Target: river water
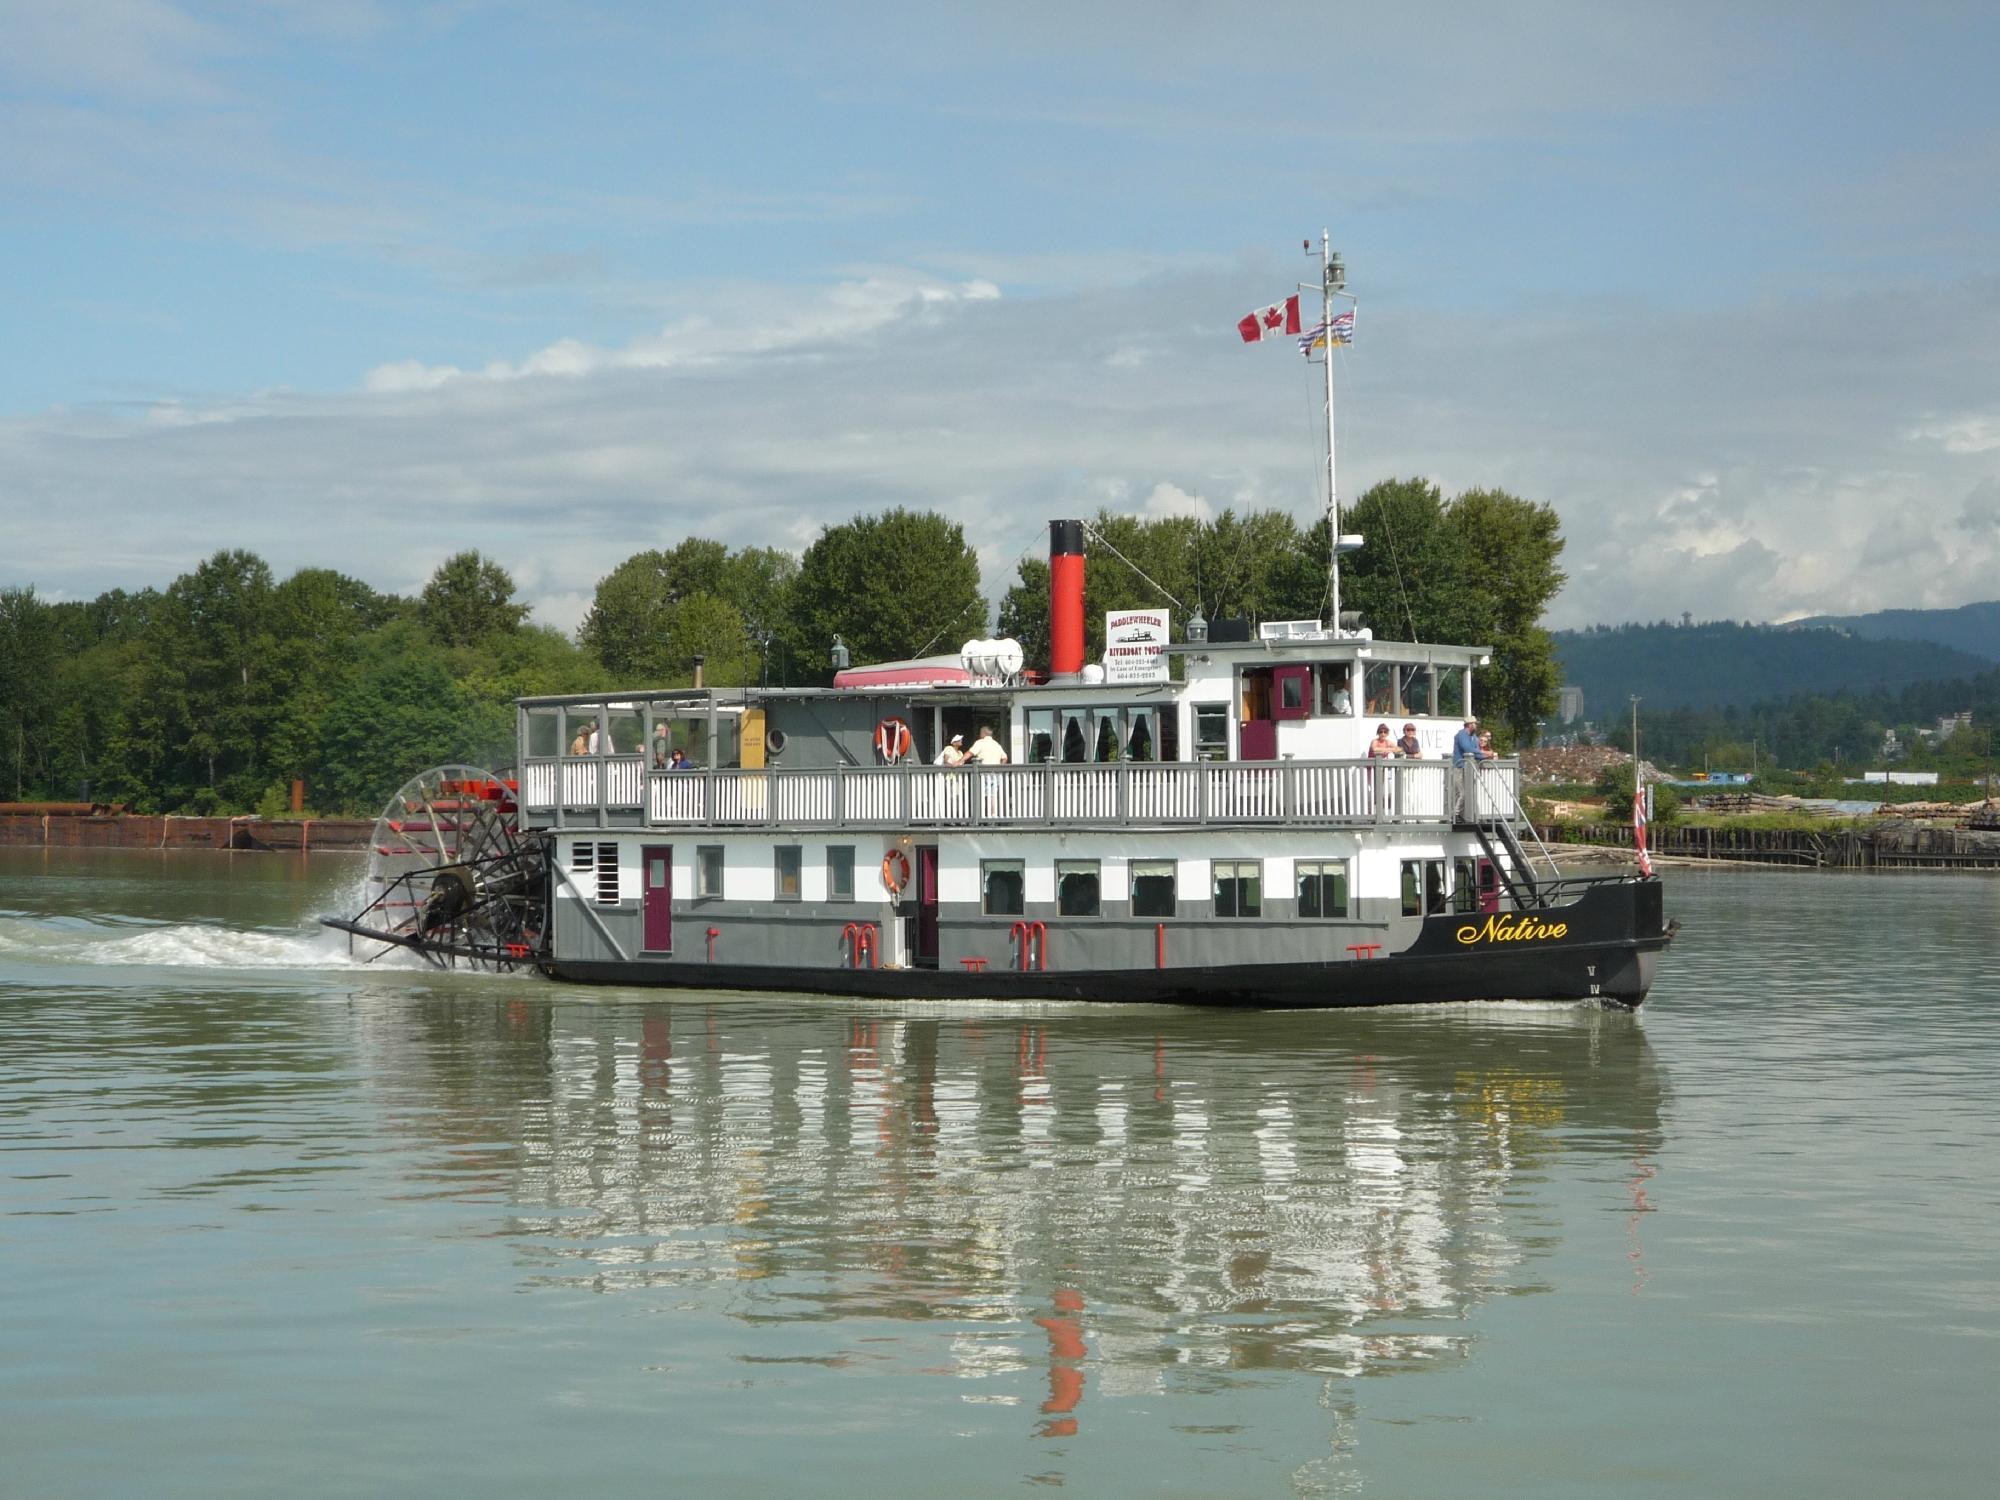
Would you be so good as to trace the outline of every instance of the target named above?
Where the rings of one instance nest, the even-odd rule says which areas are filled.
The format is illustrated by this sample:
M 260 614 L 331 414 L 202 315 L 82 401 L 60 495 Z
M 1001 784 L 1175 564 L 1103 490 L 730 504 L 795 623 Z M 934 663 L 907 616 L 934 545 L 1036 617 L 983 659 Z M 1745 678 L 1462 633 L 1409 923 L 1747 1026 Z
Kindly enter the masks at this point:
M 2000 1366 L 2000 880 L 1669 870 L 1669 910 L 1686 925 L 1642 1014 L 1545 1004 L 1247 1016 L 1142 1008 L 897 1006 L 776 996 L 678 998 L 358 965 L 310 917 L 350 906 L 360 867 L 344 857 L 0 851 L 0 1490 L 9 1495 L 1011 1495 L 1039 1485 L 1095 1496 L 1988 1496 L 2000 1488 L 1993 1411 Z

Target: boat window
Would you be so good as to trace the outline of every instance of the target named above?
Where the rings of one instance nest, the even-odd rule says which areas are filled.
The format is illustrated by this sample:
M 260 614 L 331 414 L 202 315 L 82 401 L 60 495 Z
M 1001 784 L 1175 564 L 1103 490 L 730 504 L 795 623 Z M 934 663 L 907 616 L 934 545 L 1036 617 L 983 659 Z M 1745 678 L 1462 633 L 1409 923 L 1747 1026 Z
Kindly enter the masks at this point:
M 1431 668 L 1426 665 L 1412 665 L 1401 668 L 1401 682 L 1402 714 L 1428 716 L 1433 713 Z
M 1371 663 L 1366 668 L 1364 679 L 1364 695 L 1367 714 L 1371 717 L 1396 714 L 1401 711 L 1396 704 L 1394 676 L 1394 668 L 1388 663 Z
M 1066 711 L 1063 715 L 1063 730 L 1061 758 L 1064 763 L 1084 763 L 1087 758 L 1087 745 L 1083 713 L 1076 711 Z
M 1056 863 L 1058 909 L 1062 916 L 1094 916 L 1100 914 L 1100 863 L 1095 860 L 1061 860 Z
M 774 850 L 774 867 L 777 898 L 781 900 L 798 900 L 801 896 L 802 852 L 800 846 L 777 846 Z
M 720 846 L 699 846 L 696 850 L 695 872 L 697 897 L 720 897 L 723 893 L 724 849 Z
M 1467 682 L 1467 669 L 1460 666 L 1436 667 L 1436 694 L 1435 711 L 1437 715 L 1455 719 L 1464 717 Z
M 1440 859 L 1402 861 L 1401 911 L 1406 917 L 1442 913 L 1446 908 L 1446 862 Z
M 531 758 L 555 758 L 560 752 L 560 729 L 555 708 L 528 710 L 526 717 L 526 755 Z
M 1261 915 L 1261 861 L 1216 861 L 1213 866 L 1214 914 L 1219 917 L 1255 917 Z
M 1323 715 L 1347 716 L 1352 714 L 1352 700 L 1349 664 L 1322 665 L 1318 670 L 1320 691 L 1319 713 Z
M 1126 744 L 1126 760 L 1150 762 L 1158 759 L 1155 729 L 1155 711 L 1150 708 L 1136 708 L 1127 709 L 1128 729 Z
M 1170 762 L 1178 761 L 1180 757 L 1179 736 L 1179 715 L 1177 709 L 1169 707 L 1158 712 L 1156 722 L 1159 733 L 1158 760 Z
M 1225 761 L 1228 757 L 1228 704 L 1195 704 L 1194 713 L 1196 759 L 1206 761 Z
M 1302 673 L 1289 673 L 1278 678 L 1279 698 L 1279 709 L 1304 713 L 1307 708 L 1307 677 Z
M 828 846 L 826 851 L 829 899 L 840 901 L 852 900 L 854 896 L 855 851 L 853 846 Z
M 1476 910 L 1478 902 L 1476 863 L 1473 858 L 1461 857 L 1453 860 L 1452 879 L 1452 909 L 1459 913 L 1471 913 Z
M 1120 759 L 1118 719 L 1115 710 L 1098 710 L 1095 715 L 1096 722 L 1095 745 L 1093 759 L 1100 764 Z
M 1176 866 L 1173 860 L 1134 860 L 1129 867 L 1131 890 L 1130 900 L 1132 916 L 1171 917 L 1176 914 Z
M 1348 877 L 1346 861 L 1300 861 L 1295 866 L 1297 887 L 1298 915 L 1302 918 L 1337 918 L 1347 916 Z
M 1027 713 L 1027 735 L 1028 739 L 1026 761 L 1031 764 L 1045 763 L 1053 759 L 1055 752 L 1055 711 L 1044 708 L 1030 708 Z
M 1020 916 L 1024 908 L 1024 877 L 1022 860 L 992 860 L 981 862 L 982 892 L 982 911 L 988 915 Z

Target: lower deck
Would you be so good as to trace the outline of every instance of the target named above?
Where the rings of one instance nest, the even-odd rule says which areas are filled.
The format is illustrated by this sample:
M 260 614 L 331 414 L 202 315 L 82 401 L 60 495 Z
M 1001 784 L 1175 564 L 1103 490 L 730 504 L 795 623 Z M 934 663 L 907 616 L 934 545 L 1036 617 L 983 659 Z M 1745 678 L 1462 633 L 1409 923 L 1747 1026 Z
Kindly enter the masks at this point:
M 1113 976 L 1364 963 L 1413 952 L 1433 928 L 1450 932 L 1449 957 L 1522 943 L 1511 887 L 1522 875 L 1475 832 L 1448 832 L 1427 839 L 1339 830 L 1178 831 L 1070 834 L 993 830 L 893 837 L 853 833 L 790 839 L 752 831 L 710 832 L 670 841 L 659 832 L 600 832 L 554 836 L 551 846 L 550 956 L 560 973 L 612 968 L 629 981 L 675 983 L 739 968 L 800 978 L 861 970 L 981 976 L 1012 974 Z

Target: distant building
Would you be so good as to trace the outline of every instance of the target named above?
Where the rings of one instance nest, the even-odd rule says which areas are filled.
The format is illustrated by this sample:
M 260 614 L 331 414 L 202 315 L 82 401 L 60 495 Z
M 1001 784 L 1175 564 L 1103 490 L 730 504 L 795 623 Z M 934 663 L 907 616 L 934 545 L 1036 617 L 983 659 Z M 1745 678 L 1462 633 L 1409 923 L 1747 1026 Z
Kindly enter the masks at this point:
M 1859 780 L 1859 784 L 1888 784 L 1914 786 L 1933 786 L 1939 783 L 1939 772 L 1922 772 L 1867 771 Z
M 1584 711 L 1584 700 L 1582 687 L 1575 685 L 1565 685 L 1559 690 L 1558 709 L 1558 719 L 1565 724 L 1570 724 L 1582 719 Z
M 1970 710 L 1964 710 L 1948 716 L 1941 716 L 1937 719 L 1935 728 L 1931 730 L 1919 730 L 1921 734 L 1934 745 L 1949 739 L 1959 728 L 1970 728 L 1972 721 L 1972 714 Z
M 1891 761 L 1902 759 L 1906 753 L 1906 748 L 1899 740 L 1895 730 L 1891 728 L 1886 730 L 1880 752 L 1880 758 Z

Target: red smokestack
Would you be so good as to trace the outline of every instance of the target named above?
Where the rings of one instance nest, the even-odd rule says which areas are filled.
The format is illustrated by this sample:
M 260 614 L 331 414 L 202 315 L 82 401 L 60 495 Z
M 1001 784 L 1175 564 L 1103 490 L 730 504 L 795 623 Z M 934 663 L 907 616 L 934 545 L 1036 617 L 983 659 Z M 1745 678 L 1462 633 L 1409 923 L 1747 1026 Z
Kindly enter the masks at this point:
M 1084 663 L 1085 638 L 1084 621 L 1084 590 L 1085 568 L 1082 522 L 1074 520 L 1059 520 L 1050 522 L 1050 669 L 1052 677 L 1073 677 L 1081 673 Z

